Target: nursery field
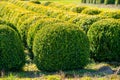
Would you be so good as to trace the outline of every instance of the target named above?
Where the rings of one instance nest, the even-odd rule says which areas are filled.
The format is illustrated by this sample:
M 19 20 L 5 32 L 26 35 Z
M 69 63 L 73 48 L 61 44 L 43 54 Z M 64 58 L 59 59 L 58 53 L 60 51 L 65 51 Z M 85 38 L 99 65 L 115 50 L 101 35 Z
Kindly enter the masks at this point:
M 0 80 L 120 80 L 120 12 L 119 7 L 114 5 L 114 10 L 112 7 L 110 8 L 104 7 L 104 4 L 100 5 L 90 4 L 89 5 L 85 4 L 79 4 L 80 0 L 70 0 L 72 1 L 67 0 L 63 1 L 64 0 L 51 0 L 47 1 L 41 0 L 33 0 L 29 1 L 17 0 L 9 0 L 5 1 L 0 1 L 0 76 Z M 113 6 L 111 5 L 107 7 Z

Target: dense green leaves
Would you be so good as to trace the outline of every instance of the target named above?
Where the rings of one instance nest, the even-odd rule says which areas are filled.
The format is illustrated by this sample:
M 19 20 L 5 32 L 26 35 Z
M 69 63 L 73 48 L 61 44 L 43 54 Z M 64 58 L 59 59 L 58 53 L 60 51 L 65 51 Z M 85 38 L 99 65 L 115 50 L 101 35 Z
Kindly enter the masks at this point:
M 32 25 L 31 26 L 29 30 L 28 29 L 27 40 L 27 44 L 30 50 L 31 49 L 32 49 L 33 42 L 35 35 L 37 32 L 39 30 L 43 27 L 47 25 L 49 25 L 54 24 L 60 22 L 64 22 L 62 21 L 57 19 L 51 18 L 47 18 L 49 19 L 43 19 L 36 21 L 37 22 Z
M 88 35 L 90 43 L 91 55 L 91 57 L 95 59 L 97 61 L 107 61 L 105 62 L 112 61 L 118 61 L 119 63 L 120 59 L 119 60 L 120 56 L 120 52 L 119 54 L 120 50 L 120 22 L 116 20 L 112 19 L 105 19 L 107 20 L 102 20 L 95 23 L 91 26 L 89 30 L 87 35 Z
M 114 11 L 105 11 L 100 14 L 101 15 L 105 17 L 117 19 L 120 19 L 120 11 L 118 10 Z
M 24 53 L 22 44 L 19 36 L 15 30 L 8 26 L 4 24 L 0 24 L 0 70 L 4 69 L 5 70 L 17 70 L 22 68 L 25 63 L 25 55 Z
M 97 8 L 87 8 L 83 10 L 82 13 L 90 15 L 97 15 L 101 13 L 102 11 Z
M 87 33 L 87 32 L 92 24 L 95 23 L 95 22 L 105 18 L 106 17 L 98 16 L 88 16 L 86 17 L 85 17 L 81 20 L 76 23 L 78 25 Z
M 70 24 L 66 24 L 64 24 L 60 23 L 51 25 L 43 27 L 42 28 L 42 29 L 38 31 L 35 37 L 33 45 L 33 50 L 35 58 L 34 59 L 36 64 L 38 68 L 39 69 L 45 71 L 53 71 L 66 70 L 82 68 L 88 63 L 89 59 L 89 42 L 87 37 L 83 31 L 74 25 Z

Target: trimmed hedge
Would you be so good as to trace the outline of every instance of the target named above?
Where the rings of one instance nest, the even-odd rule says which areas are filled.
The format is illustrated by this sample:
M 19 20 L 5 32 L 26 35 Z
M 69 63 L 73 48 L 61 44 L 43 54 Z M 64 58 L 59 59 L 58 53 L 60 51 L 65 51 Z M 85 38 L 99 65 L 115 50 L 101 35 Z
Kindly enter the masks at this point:
M 57 10 L 56 8 L 52 8 L 47 6 L 40 5 L 36 5 L 32 3 L 29 3 L 31 2 L 26 3 L 19 1 L 12 1 L 10 0 L 10 2 L 15 4 L 21 7 L 26 9 L 29 10 L 36 12 L 40 14 L 43 14 L 52 18 L 56 18 L 57 16 L 57 18 L 62 19 L 67 21 L 71 18 L 77 15 L 77 13 L 69 12 L 64 11 L 66 10 Z M 17 3 L 15 3 L 15 2 L 16 2 Z M 31 7 L 31 5 L 32 5 L 32 6 Z M 62 17 L 63 18 L 61 18 L 61 17 Z M 67 18 L 68 19 L 66 19 L 66 18 Z
M 88 35 L 87 33 L 90 42 L 91 56 L 91 57 L 95 59 L 95 61 L 100 61 L 98 62 L 106 61 L 104 62 L 118 61 L 119 63 L 120 59 L 119 60 L 120 56 L 120 21 L 119 21 L 112 19 L 104 19 L 106 20 L 102 20 L 95 23 L 91 26 L 88 32 Z
M 83 10 L 82 13 L 84 14 L 93 15 L 97 15 L 101 13 L 102 11 L 100 9 L 96 8 L 87 8 Z
M 74 12 L 80 13 L 85 9 L 88 7 L 82 6 L 77 6 L 75 7 L 74 7 L 70 10 Z
M 1 18 L 0 19 L 0 25 L 6 24 L 7 25 L 12 28 L 18 33 L 18 31 L 16 27 L 12 24 L 6 21 Z
M 53 2 L 45 1 L 47 2 L 43 2 L 42 5 L 46 6 L 50 6 L 48 5 L 53 4 Z M 55 5 L 55 4 L 54 3 L 54 5 Z
M 41 28 L 42 29 L 38 31 L 35 37 L 33 45 L 33 50 L 35 58 L 34 59 L 36 66 L 37 64 L 38 69 L 45 71 L 51 71 L 68 70 L 82 68 L 88 63 L 89 59 L 89 41 L 87 37 L 83 31 L 78 27 L 74 26 L 76 25 L 65 23 L 67 24 L 58 23 L 60 24 L 55 24 L 46 26 Z
M 39 30 L 43 27 L 47 25 L 49 25 L 60 22 L 64 22 L 62 21 L 57 19 L 49 18 L 47 19 L 43 19 L 36 21 L 36 23 L 31 26 L 28 31 L 27 38 L 27 44 L 30 50 L 31 49 L 32 50 L 33 41 L 36 34 L 38 30 Z
M 37 4 L 41 4 L 41 2 L 37 0 L 31 0 L 31 2 Z
M 118 10 L 114 10 L 116 11 L 105 11 L 100 14 L 102 16 L 110 18 L 119 19 L 120 19 L 120 11 Z
M 70 19 L 69 22 L 72 23 L 76 24 L 76 23 L 80 21 L 86 17 L 90 16 L 86 14 L 81 14 L 77 16 Z
M 92 24 L 95 23 L 95 22 L 105 18 L 106 17 L 98 16 L 86 16 L 88 17 L 84 17 L 84 18 L 75 24 L 79 25 L 87 34 L 87 32 Z
M 38 16 L 32 16 L 23 22 L 21 24 L 18 28 L 19 32 L 21 36 L 21 38 L 24 43 L 25 47 L 28 47 L 26 40 L 27 40 L 27 36 L 29 28 L 33 26 L 33 24 L 35 28 L 37 26 L 35 25 L 40 23 L 37 23 L 39 20 L 44 19 L 42 17 Z
M 2 5 L 4 6 L 0 6 L 1 10 L 1 13 L 0 14 L 4 16 L 1 18 L 3 18 L 16 26 L 17 29 L 20 34 L 21 38 L 24 43 L 25 48 L 27 46 L 26 43 L 26 37 L 27 31 L 31 25 L 35 23 L 36 20 L 39 20 L 43 18 L 46 18 L 46 16 L 37 14 L 37 13 L 32 12 L 27 10 L 14 5 L 15 4 L 13 4 L 6 2 L 1 2 L 0 5 Z M 26 25 L 28 26 L 25 26 Z
M 23 50 L 23 46 L 21 42 L 20 38 L 16 31 L 10 27 L 4 24 L 0 24 L 0 70 L 4 69 L 4 70 L 8 71 L 6 70 L 13 70 L 11 71 L 20 70 L 22 68 L 25 63 L 25 55 Z

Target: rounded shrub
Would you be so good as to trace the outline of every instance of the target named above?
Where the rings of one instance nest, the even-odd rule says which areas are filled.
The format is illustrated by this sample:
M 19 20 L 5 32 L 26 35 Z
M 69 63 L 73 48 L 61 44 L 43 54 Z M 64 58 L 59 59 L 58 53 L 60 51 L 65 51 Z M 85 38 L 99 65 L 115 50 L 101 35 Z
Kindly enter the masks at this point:
M 77 6 L 75 7 L 74 7 L 70 10 L 74 12 L 80 13 L 86 8 L 88 7 L 84 6 Z
M 27 41 L 26 43 L 27 38 L 27 34 L 30 27 L 35 24 L 44 17 L 38 16 L 32 16 L 30 17 L 23 22 L 22 23 L 20 26 L 17 26 L 18 32 L 19 30 L 20 35 L 25 47 L 27 47 Z
M 18 29 L 15 27 L 17 26 L 15 26 L 11 23 L 2 19 L 1 17 L 0 19 L 0 25 L 6 24 L 7 25 L 13 29 L 18 33 L 18 34 L 20 38 L 20 35 Z
M 95 61 L 99 61 L 99 62 L 103 61 L 107 62 L 114 61 L 118 61 L 119 63 L 120 59 L 119 60 L 120 56 L 120 52 L 119 54 L 120 50 L 120 21 L 112 19 L 104 19 L 106 20 L 101 20 L 93 24 L 90 28 L 87 34 L 90 42 L 91 56 L 91 57 L 95 59 Z
M 27 36 L 27 44 L 30 50 L 32 50 L 33 41 L 36 33 L 37 33 L 37 31 L 41 29 L 43 27 L 47 25 L 49 25 L 60 22 L 64 22 L 58 19 L 50 18 L 46 18 L 48 19 L 42 19 L 38 21 L 33 25 L 29 28 Z
M 25 55 L 24 53 L 22 44 L 20 39 L 19 36 L 15 30 L 8 26 L 4 24 L 0 24 L 0 70 L 4 69 L 5 70 L 11 70 L 15 71 L 13 70 L 18 70 L 22 68 L 25 63 Z
M 78 15 L 77 15 L 69 20 L 70 23 L 78 24 L 76 23 L 78 22 L 85 18 L 86 17 L 90 16 L 86 14 L 80 14 Z
M 36 4 L 40 4 L 42 3 L 38 0 L 31 0 L 31 2 Z
M 41 4 L 45 5 L 43 6 L 48 6 L 53 3 L 55 5 L 57 5 L 52 2 L 48 1 L 45 2 Z
M 33 44 L 33 52 L 35 57 L 34 58 L 35 64 L 37 65 L 38 69 L 45 71 L 53 71 L 66 70 L 70 70 L 74 69 L 83 68 L 88 63 L 89 59 L 89 42 L 88 38 L 85 34 L 80 28 L 75 26 L 76 25 L 65 23 L 58 23 L 56 24 L 55 24 L 43 27 L 39 30 L 35 36 Z
M 120 11 L 118 10 L 114 11 L 105 11 L 100 14 L 102 16 L 104 16 L 109 18 L 120 19 Z
M 98 16 L 88 16 L 84 18 L 75 24 L 79 25 L 87 34 L 87 32 L 92 24 L 95 23 L 95 22 L 105 18 L 106 17 Z
M 82 13 L 84 14 L 93 15 L 97 15 L 101 13 L 102 11 L 100 9 L 96 8 L 87 8 L 83 10 Z
M 5 24 L 14 29 L 14 30 L 18 32 L 17 28 L 11 23 L 8 23 L 10 22 L 3 20 L 1 17 L 0 20 L 0 25 L 3 24 Z

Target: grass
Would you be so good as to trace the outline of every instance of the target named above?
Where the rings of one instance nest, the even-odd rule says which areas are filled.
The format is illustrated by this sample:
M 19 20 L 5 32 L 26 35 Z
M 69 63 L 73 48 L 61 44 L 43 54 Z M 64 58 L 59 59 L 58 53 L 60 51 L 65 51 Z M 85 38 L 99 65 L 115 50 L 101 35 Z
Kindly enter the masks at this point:
M 50 73 L 47 72 L 43 72 L 37 69 L 36 65 L 32 63 L 29 63 L 24 66 L 23 71 L 17 72 L 7 72 L 3 78 L 0 78 L 0 80 L 95 80 L 93 79 L 98 80 L 120 80 L 120 75 L 110 74 L 112 75 L 98 72 L 98 69 L 103 66 L 107 66 L 106 65 L 111 67 L 113 71 L 114 70 L 117 70 L 118 66 L 108 65 L 110 64 L 104 63 L 95 63 L 93 62 L 89 64 L 84 68 L 86 69 L 75 70 L 67 71 L 51 72 L 52 73 L 48 72 Z

